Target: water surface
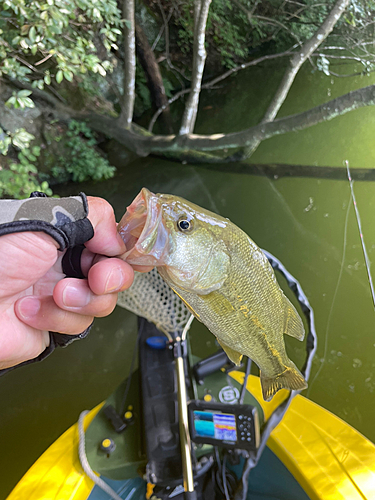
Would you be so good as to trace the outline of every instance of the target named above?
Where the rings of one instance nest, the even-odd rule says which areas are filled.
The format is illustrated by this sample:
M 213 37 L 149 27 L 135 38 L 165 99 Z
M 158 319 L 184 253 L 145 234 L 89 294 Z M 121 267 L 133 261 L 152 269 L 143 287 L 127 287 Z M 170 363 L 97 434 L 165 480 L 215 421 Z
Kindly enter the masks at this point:
M 315 310 L 319 346 L 307 395 L 351 424 L 371 439 L 375 440 L 374 422 L 375 418 L 375 314 L 370 294 L 348 182 L 315 178 L 273 178 L 217 171 L 213 168 L 177 164 L 147 157 L 123 169 L 120 164 L 116 177 L 104 183 L 60 188 L 60 195 L 74 194 L 83 188 L 87 194 L 105 197 L 114 206 L 118 220 L 141 187 L 146 186 L 153 191 L 177 194 L 229 218 L 248 233 L 258 244 L 278 257 L 301 284 Z M 2 446 L 0 462 L 0 498 L 4 498 L 37 457 L 69 426 L 77 420 L 80 411 L 94 406 L 108 395 L 128 373 L 136 332 L 136 320 L 132 314 L 117 308 L 110 317 L 96 320 L 89 338 L 57 351 L 42 363 L 18 369 L 0 379 L 0 435 Z M 276 137 L 264 142 L 250 161 L 258 163 L 291 163 L 303 165 L 340 166 L 348 159 L 353 168 L 373 168 L 375 164 L 374 132 L 374 107 L 369 107 L 301 132 Z M 207 133 L 223 131 L 238 130 L 257 122 L 275 87 L 280 70 L 275 64 L 241 74 L 227 82 L 221 89 L 204 94 L 201 105 L 202 114 L 196 132 Z M 307 67 L 296 82 L 280 114 L 296 113 L 346 91 L 372 83 L 369 78 L 331 79 L 319 74 L 313 75 Z M 370 260 L 374 259 L 375 241 L 375 184 L 371 182 L 355 182 L 355 190 Z M 214 337 L 201 325 L 193 323 L 192 336 L 193 347 L 208 352 L 215 350 Z M 288 354 L 301 365 L 304 347 L 295 339 L 286 338 Z

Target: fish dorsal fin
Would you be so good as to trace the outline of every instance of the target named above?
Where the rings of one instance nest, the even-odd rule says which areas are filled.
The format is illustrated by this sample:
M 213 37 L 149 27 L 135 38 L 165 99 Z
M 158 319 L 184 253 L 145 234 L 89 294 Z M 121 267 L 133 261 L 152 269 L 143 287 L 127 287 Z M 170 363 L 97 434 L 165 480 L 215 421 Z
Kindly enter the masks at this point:
M 225 352 L 230 360 L 237 365 L 240 365 L 241 360 L 243 355 L 233 349 L 229 347 L 218 339 L 217 338 L 218 342 Z
M 284 333 L 301 341 L 304 339 L 305 332 L 302 320 L 301 319 L 293 305 L 292 305 L 285 295 L 284 298 L 284 315 L 285 319 L 284 326 Z

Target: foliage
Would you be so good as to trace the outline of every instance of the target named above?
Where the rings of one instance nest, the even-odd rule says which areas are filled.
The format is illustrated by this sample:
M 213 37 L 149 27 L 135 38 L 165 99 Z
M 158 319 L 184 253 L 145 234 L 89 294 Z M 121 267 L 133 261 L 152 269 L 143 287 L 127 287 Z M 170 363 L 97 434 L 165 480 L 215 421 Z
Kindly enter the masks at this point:
M 333 7 L 334 0 L 318 3 L 313 0 L 306 0 L 302 2 L 275 0 L 216 0 L 211 3 L 209 12 L 206 33 L 206 43 L 208 54 L 208 64 L 219 60 L 223 66 L 230 68 L 248 60 L 254 53 L 283 51 L 303 43 L 315 33 Z M 353 0 L 348 10 L 339 20 L 331 37 L 332 45 L 358 49 L 361 53 L 363 61 L 368 60 L 370 53 L 363 42 L 373 40 L 373 13 L 375 5 L 374 0 Z M 177 6 L 175 0 L 162 0 L 163 9 L 166 14 L 173 9 L 173 23 L 178 36 L 173 50 L 179 49 L 186 57 L 186 61 L 192 57 L 194 19 L 194 0 L 186 0 Z M 317 69 L 325 71 L 330 64 L 320 60 Z M 369 71 L 368 63 L 364 62 L 364 71 Z M 155 15 L 158 15 L 158 8 L 154 2 Z M 171 45 L 175 40 L 171 34 Z
M 9 148 L 12 144 L 20 150 L 17 156 L 19 162 L 10 161 L 8 167 L 0 167 L 0 197 L 11 197 L 19 199 L 28 197 L 32 191 L 42 191 L 49 195 L 52 195 L 52 191 L 49 187 L 46 181 L 40 183 L 38 177 L 38 170 L 35 164 L 37 158 L 40 154 L 40 148 L 37 146 L 30 147 L 30 143 L 34 137 L 23 129 L 18 130 L 13 134 L 6 134 L 0 128 L 0 151 L 4 157 L 7 153 Z
M 123 29 L 130 26 L 130 19 L 122 19 L 121 2 L 114 0 L 3 0 L 0 9 L 0 80 L 12 86 L 13 93 L 5 103 L 8 107 L 20 110 L 34 106 L 33 98 L 48 97 L 47 102 L 51 103 L 51 93 L 72 108 L 86 109 L 96 107 L 101 111 L 113 113 L 113 103 L 118 104 L 118 113 L 124 92 L 123 55 L 120 43 Z M 207 67 L 206 75 L 220 72 L 220 65 L 229 68 L 238 67 L 261 55 L 278 53 L 287 49 L 295 51 L 316 32 L 331 10 L 336 0 L 317 2 L 313 0 L 215 0 L 211 2 L 206 29 Z M 147 33 L 151 45 L 156 44 L 155 54 L 162 70 L 166 95 L 171 98 L 177 90 L 188 89 L 193 47 L 194 15 L 195 0 L 145 0 L 137 3 L 137 21 Z M 372 52 L 375 0 L 352 0 L 350 6 L 338 21 L 329 37 L 308 60 L 314 68 L 332 76 L 337 62 L 362 64 L 360 71 L 367 74 L 375 69 L 375 56 Z M 58 158 L 53 169 L 53 175 L 60 180 L 104 179 L 114 175 L 114 169 L 97 150 L 95 137 L 87 125 L 73 121 L 62 140 L 64 158 Z M 15 165 L 20 169 L 36 162 L 23 153 L 28 139 L 21 130 L 13 134 L 0 130 L 0 154 L 14 153 L 13 146 L 20 149 Z M 147 76 L 139 66 L 136 73 L 136 95 L 135 118 L 151 107 L 152 100 L 147 84 Z M 37 179 L 38 173 L 27 167 L 28 177 Z M 71 111 L 66 108 L 63 120 Z M 59 106 L 55 106 L 59 117 Z
M 29 134 L 25 129 L 18 129 L 13 133 L 9 132 L 5 133 L 0 127 L 0 153 L 5 156 L 8 152 L 10 146 L 12 145 L 21 150 L 29 147 L 30 143 L 34 138 L 33 134 Z
M 116 40 L 121 33 L 121 14 L 115 0 L 43 0 L 31 2 L 27 0 L 2 0 L 0 11 L 0 77 L 39 89 L 55 86 L 65 81 L 68 85 L 75 80 L 84 90 L 93 88 L 91 75 L 105 77 L 107 72 L 113 69 L 111 50 L 117 50 Z M 28 196 L 30 191 L 40 188 L 38 181 L 38 171 L 36 165 L 37 149 L 28 150 L 28 144 L 33 137 L 24 130 L 18 131 L 14 134 L 0 130 L 0 153 L 5 156 L 12 145 L 22 150 L 18 153 L 18 161 L 7 160 L 8 167 L 1 170 L 0 195 L 19 197 Z M 77 129 L 77 125 L 72 125 L 67 161 L 61 161 L 63 171 L 75 180 L 108 178 L 113 175 L 114 170 L 92 147 L 95 141 L 90 131 Z M 20 108 L 35 107 L 31 98 L 32 90 L 22 89 L 15 91 L 5 104 L 9 107 Z M 49 189 L 48 184 L 42 183 L 43 189 Z
M 142 114 L 143 112 L 151 107 L 151 97 L 149 89 L 147 85 L 147 79 L 145 74 L 141 65 L 137 61 L 136 74 L 137 76 L 135 90 L 136 94 L 135 105 L 135 115 L 138 116 Z
M 52 174 L 60 183 L 71 179 L 75 182 L 82 182 L 90 179 L 97 180 L 108 179 L 114 176 L 115 171 L 115 167 L 111 166 L 108 161 L 99 154 L 95 148 L 96 143 L 96 139 L 92 131 L 85 123 L 72 120 L 66 133 L 67 139 L 65 143 L 64 156 L 59 158 L 57 162 L 52 168 Z
M 27 108 L 32 108 L 35 106 L 34 103 L 29 96 L 32 94 L 32 91 L 26 90 L 22 90 L 20 91 L 14 91 L 12 95 L 13 96 L 9 98 L 5 104 L 8 108 L 9 107 L 13 106 L 15 109 L 29 107 Z
M 245 14 L 235 6 L 231 0 L 217 0 L 211 3 L 207 24 L 206 37 L 210 51 L 218 53 L 222 65 L 229 67 L 235 66 L 236 61 L 242 61 L 248 56 L 247 35 L 249 31 L 249 26 Z M 193 44 L 194 18 L 194 0 L 190 0 L 180 5 L 179 18 L 175 18 L 175 22 L 180 28 L 178 32 L 178 46 L 183 53 L 191 56 Z
M 71 83 L 76 74 L 82 77 L 89 72 L 98 73 L 102 76 L 106 76 L 106 71 L 113 69 L 109 59 L 100 59 L 97 53 L 99 46 L 108 56 L 111 49 L 117 49 L 116 41 L 121 32 L 121 16 L 115 0 L 100 1 L 96 0 L 44 0 L 31 2 L 27 0 L 3 0 L 0 15 L 0 76 L 4 75 L 22 82 L 31 82 L 33 86 L 42 89 L 53 82 L 60 83 L 64 79 Z

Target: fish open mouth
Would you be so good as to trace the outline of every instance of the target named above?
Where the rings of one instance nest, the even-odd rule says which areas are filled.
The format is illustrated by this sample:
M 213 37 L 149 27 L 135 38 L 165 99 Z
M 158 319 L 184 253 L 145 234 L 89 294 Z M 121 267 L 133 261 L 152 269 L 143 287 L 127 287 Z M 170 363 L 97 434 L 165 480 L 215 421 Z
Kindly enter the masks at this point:
M 125 214 L 118 225 L 118 231 L 124 242 L 127 250 L 121 257 L 127 262 L 132 265 L 151 266 L 159 266 L 164 264 L 164 258 L 168 240 L 168 236 L 162 220 L 162 212 L 158 196 L 151 192 L 144 187 L 127 209 Z

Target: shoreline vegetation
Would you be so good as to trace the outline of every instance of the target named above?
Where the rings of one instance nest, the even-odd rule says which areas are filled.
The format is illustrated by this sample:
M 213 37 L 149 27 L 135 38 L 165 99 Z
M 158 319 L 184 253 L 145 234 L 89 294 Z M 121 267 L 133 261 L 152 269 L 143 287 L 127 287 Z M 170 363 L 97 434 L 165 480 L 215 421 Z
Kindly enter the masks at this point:
M 336 169 L 299 165 L 254 167 L 248 161 L 263 141 L 274 136 L 305 129 L 375 103 L 375 84 L 359 88 L 296 114 L 279 117 L 279 112 L 302 66 L 309 63 L 313 71 L 322 72 L 329 78 L 371 73 L 375 68 L 372 27 L 374 9 L 373 2 L 341 0 L 317 5 L 313 2 L 259 2 L 255 0 L 189 0 L 180 4 L 169 0 L 124 0 L 121 10 L 115 0 L 100 3 L 89 0 L 50 0 L 30 3 L 25 0 L 4 0 L 0 18 L 0 106 L 5 110 L 0 119 L 0 196 L 25 197 L 35 188 L 52 192 L 50 185 L 63 182 L 107 179 L 115 175 L 115 167 L 106 159 L 105 144 L 112 138 L 129 150 L 129 162 L 137 156 L 154 155 L 175 161 L 211 165 L 214 169 L 256 174 L 259 168 L 268 175 L 329 176 L 340 179 L 345 167 Z M 201 90 L 214 90 L 242 70 L 274 60 L 284 61 L 284 68 L 257 123 L 236 132 L 222 133 L 219 123 L 213 134 L 195 134 Z M 370 171 L 352 174 L 365 179 L 373 178 Z

